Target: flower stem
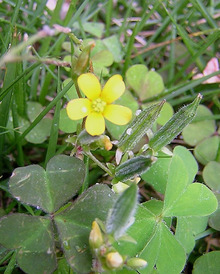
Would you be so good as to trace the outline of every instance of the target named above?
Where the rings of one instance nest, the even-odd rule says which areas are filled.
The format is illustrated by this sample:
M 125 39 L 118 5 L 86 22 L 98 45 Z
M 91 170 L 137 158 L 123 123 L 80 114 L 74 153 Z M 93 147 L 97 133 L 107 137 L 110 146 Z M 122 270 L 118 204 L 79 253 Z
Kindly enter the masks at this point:
M 73 79 L 74 84 L 77 92 L 78 97 L 81 98 L 82 98 L 82 95 L 81 95 L 79 87 L 76 79 Z
M 89 151 L 84 151 L 85 154 L 91 159 L 101 168 L 112 177 L 113 177 L 113 173 L 103 164 Z

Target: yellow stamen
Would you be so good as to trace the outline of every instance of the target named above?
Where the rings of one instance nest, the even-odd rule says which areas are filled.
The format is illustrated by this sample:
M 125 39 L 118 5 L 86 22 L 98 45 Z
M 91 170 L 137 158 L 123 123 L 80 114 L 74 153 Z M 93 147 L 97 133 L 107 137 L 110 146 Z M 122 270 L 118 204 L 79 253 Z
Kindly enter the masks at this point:
M 100 98 L 98 98 L 92 101 L 92 105 L 91 106 L 93 111 L 96 112 L 100 113 L 100 112 L 102 113 L 104 111 L 106 104 L 107 103 Z

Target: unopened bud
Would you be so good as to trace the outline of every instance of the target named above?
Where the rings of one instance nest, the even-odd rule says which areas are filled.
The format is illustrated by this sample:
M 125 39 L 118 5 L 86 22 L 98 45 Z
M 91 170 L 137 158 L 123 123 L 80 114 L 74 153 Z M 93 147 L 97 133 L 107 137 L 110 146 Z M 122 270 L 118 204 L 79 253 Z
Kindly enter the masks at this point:
M 100 140 L 101 142 L 104 146 L 104 147 L 107 151 L 111 150 L 113 145 L 112 144 L 109 137 L 105 135 L 102 135 Z
M 90 56 L 90 52 L 93 46 L 94 45 L 87 45 L 89 46 L 85 47 L 79 56 L 78 59 L 73 68 L 72 75 L 74 79 L 74 77 L 76 78 L 80 75 L 84 73 L 89 68 Z
M 147 261 L 144 260 L 140 258 L 130 258 L 127 262 L 127 266 L 133 269 L 142 268 L 146 267 L 147 265 Z
M 113 185 L 112 188 L 112 189 L 115 193 L 120 194 L 121 193 L 129 187 L 130 186 L 126 184 L 119 181 L 118 183 Z
M 106 258 L 106 262 L 107 266 L 111 269 L 115 269 L 119 268 L 123 265 L 124 261 L 121 255 L 117 252 L 111 252 L 107 254 Z
M 92 229 L 89 236 L 89 242 L 91 247 L 95 249 L 100 247 L 103 243 L 103 239 L 101 231 L 97 222 L 95 221 L 93 221 L 92 225 Z

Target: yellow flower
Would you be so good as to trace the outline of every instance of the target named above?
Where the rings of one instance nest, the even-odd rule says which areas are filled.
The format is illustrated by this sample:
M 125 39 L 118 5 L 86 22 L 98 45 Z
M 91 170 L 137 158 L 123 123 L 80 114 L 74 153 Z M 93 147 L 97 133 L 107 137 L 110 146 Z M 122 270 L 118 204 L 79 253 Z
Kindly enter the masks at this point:
M 93 136 L 102 134 L 105 130 L 105 119 L 117 125 L 125 125 L 131 120 L 132 114 L 131 110 L 129 108 L 119 105 L 111 104 L 116 100 L 124 93 L 125 89 L 125 85 L 121 76 L 119 75 L 115 75 L 110 78 L 102 89 L 100 83 L 98 79 L 94 74 L 90 73 L 86 73 L 79 76 L 77 80 L 80 90 L 85 94 L 87 98 L 82 98 L 71 100 L 67 105 L 67 113 L 70 119 L 75 120 L 81 119 L 87 116 L 85 123 L 85 128 L 88 133 Z

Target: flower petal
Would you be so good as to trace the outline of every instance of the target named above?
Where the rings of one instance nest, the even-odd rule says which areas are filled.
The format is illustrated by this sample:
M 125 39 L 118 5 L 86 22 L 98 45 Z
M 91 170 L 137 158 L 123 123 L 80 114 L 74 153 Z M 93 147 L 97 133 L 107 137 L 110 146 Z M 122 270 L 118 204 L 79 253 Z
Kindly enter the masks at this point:
M 117 125 L 124 125 L 128 123 L 131 120 L 132 116 L 132 112 L 129 108 L 119 105 L 107 105 L 105 108 L 104 112 L 103 114 L 106 119 L 113 123 Z
M 112 76 L 106 83 L 101 94 L 101 97 L 105 102 L 110 103 L 114 102 L 116 100 L 124 93 L 125 89 L 125 85 L 124 83 L 121 75 L 117 74 L 117 75 Z
M 87 132 L 91 135 L 93 136 L 96 135 L 101 135 L 105 130 L 105 121 L 103 115 L 101 113 L 91 112 L 86 119 L 85 127 Z
M 89 99 L 93 100 L 99 97 L 101 93 L 101 87 L 100 83 L 98 79 L 94 74 L 90 73 L 87 73 L 80 75 L 77 80 L 79 87 L 82 91 Z
M 90 113 L 91 109 L 91 101 L 86 98 L 78 98 L 80 99 L 76 99 L 72 100 L 68 103 L 66 108 L 69 118 L 73 120 L 77 120 L 85 117 Z

